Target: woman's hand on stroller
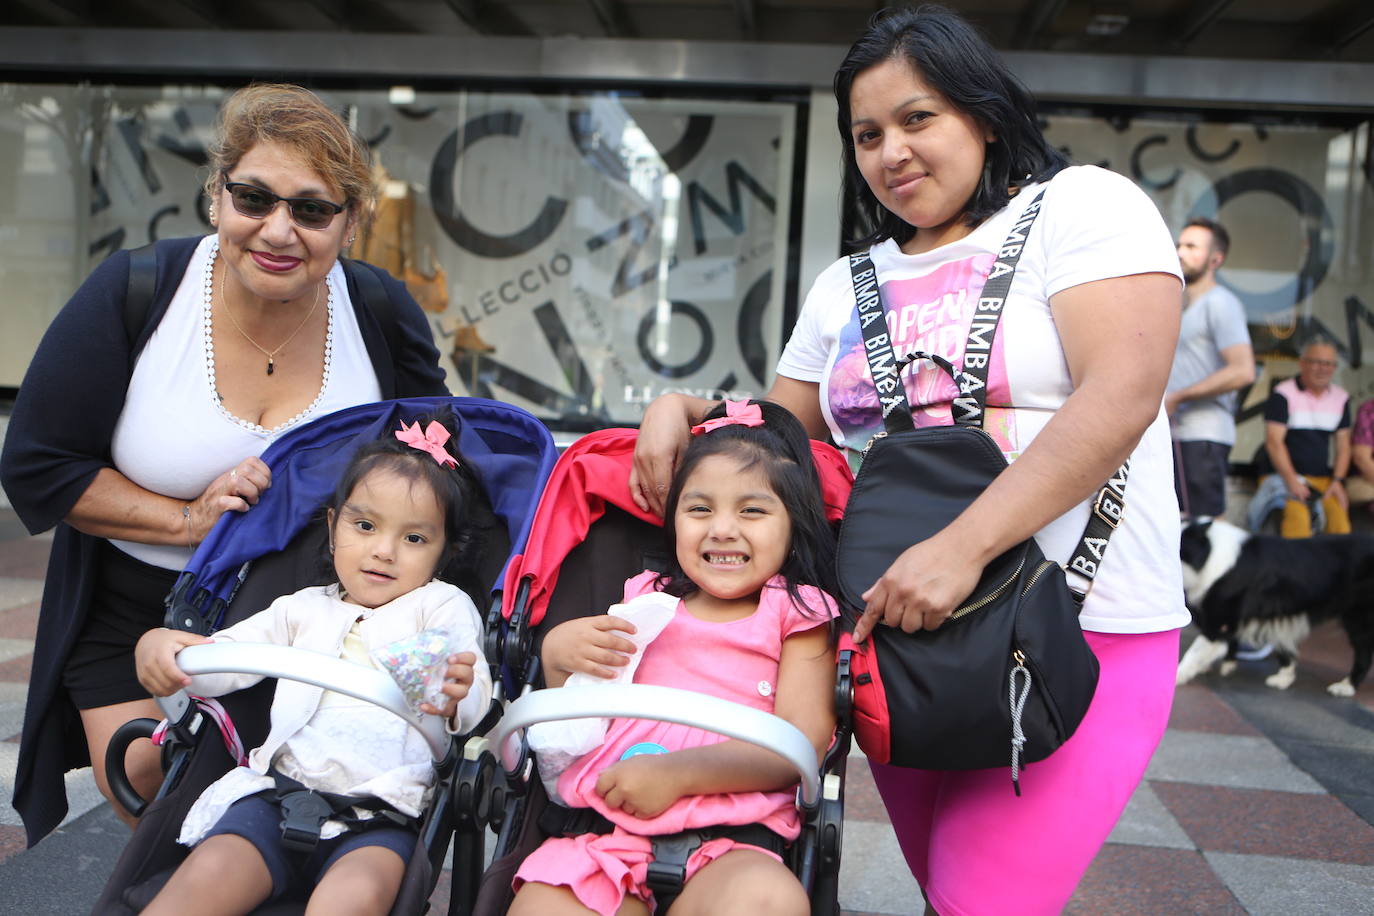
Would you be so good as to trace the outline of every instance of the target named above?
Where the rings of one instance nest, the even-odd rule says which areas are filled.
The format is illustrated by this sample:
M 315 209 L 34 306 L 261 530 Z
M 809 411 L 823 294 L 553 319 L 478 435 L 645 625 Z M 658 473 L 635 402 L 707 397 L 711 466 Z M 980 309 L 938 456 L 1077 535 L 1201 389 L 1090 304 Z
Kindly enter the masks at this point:
M 642 754 L 617 762 L 601 772 L 597 780 L 596 791 L 609 807 L 616 808 L 632 816 L 643 819 L 655 818 L 686 794 L 685 788 L 677 777 L 679 770 L 669 754 Z
M 244 512 L 257 503 L 263 492 L 271 486 L 271 470 L 259 457 L 249 456 L 213 480 L 200 495 L 188 505 L 188 540 L 197 544 L 201 542 L 225 511 Z
M 661 517 L 664 511 L 668 489 L 675 469 L 689 438 L 689 429 L 697 421 L 696 417 L 714 403 L 675 394 L 666 394 L 657 398 L 646 408 L 635 447 L 634 460 L 629 482 L 632 499 L 642 510 L 654 512 Z
M 145 633 L 135 646 L 135 662 L 138 681 L 154 696 L 167 696 L 190 685 L 192 679 L 176 665 L 175 656 L 184 647 L 211 643 L 211 639 L 194 633 L 166 628 L 156 628 Z
M 445 697 L 444 704 L 441 708 L 426 702 L 420 704 L 420 710 L 425 713 L 451 719 L 456 715 L 459 701 L 466 697 L 474 682 L 474 667 L 477 662 L 476 654 L 469 652 L 463 652 L 449 656 L 449 663 L 445 671 L 443 683 L 441 690 Z
M 546 684 L 551 687 L 561 686 L 572 673 L 581 673 L 606 679 L 616 677 L 616 669 L 625 666 L 636 650 L 634 643 L 618 634 L 631 634 L 637 631 L 634 625 L 621 618 L 605 614 L 571 620 L 563 623 L 549 632 L 545 638 L 541 652 Z

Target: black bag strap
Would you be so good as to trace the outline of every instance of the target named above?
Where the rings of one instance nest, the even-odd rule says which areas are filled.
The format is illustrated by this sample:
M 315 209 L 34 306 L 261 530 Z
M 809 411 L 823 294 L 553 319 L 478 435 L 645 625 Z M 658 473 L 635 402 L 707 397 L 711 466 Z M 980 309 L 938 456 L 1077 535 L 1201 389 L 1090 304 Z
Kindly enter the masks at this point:
M 977 301 L 971 321 L 962 362 L 962 378 L 955 377 L 961 392 L 953 401 L 956 424 L 982 428 L 984 423 L 988 377 L 993 347 L 1013 278 L 1031 228 L 1040 211 L 1044 193 L 1043 189 L 1026 208 L 1014 224 L 1001 248 Z
M 949 374 L 960 390 L 952 403 L 955 425 L 982 429 L 986 412 L 987 382 L 993 346 L 1016 269 L 1030 231 L 1042 207 L 1043 189 L 1018 217 L 1000 249 L 975 306 L 961 369 L 939 355 L 917 350 L 900 359 L 895 356 L 884 315 L 875 268 L 867 251 L 853 254 L 849 258 L 858 314 L 865 344 L 865 353 L 878 394 L 886 435 L 915 429 L 911 409 L 901 379 L 902 368 L 919 359 L 929 359 Z M 1085 594 L 1100 566 L 1109 539 L 1124 514 L 1126 481 L 1130 463 L 1128 459 L 1096 493 L 1084 533 L 1070 558 L 1067 570 L 1087 581 L 1087 587 L 1074 590 Z
M 899 365 L 894 354 L 880 296 L 876 269 L 867 250 L 849 255 L 849 260 L 857 311 L 865 343 L 865 355 L 869 366 L 871 378 L 877 390 L 885 431 L 890 435 L 915 429 L 911 409 L 901 379 L 901 370 L 905 364 Z
M 960 391 L 953 401 L 956 425 L 982 428 L 985 411 L 987 378 L 993 344 L 1013 277 L 1031 227 L 1040 211 L 1044 192 L 1041 191 L 1017 220 L 999 251 L 976 306 L 970 326 L 962 369 L 957 369 L 941 356 L 917 350 L 898 360 L 895 356 L 884 315 L 875 268 L 867 251 L 855 253 L 849 259 L 859 317 L 871 376 L 878 390 L 885 428 L 889 434 L 914 429 L 912 411 L 899 375 L 906 365 L 918 359 L 930 359 L 951 375 Z
M 374 269 L 362 262 L 347 258 L 340 258 L 345 274 L 352 279 L 365 305 L 375 317 L 382 329 L 393 364 L 403 348 L 400 325 L 395 304 Z
M 129 272 L 123 310 L 123 320 L 131 352 L 139 340 L 153 303 L 157 273 L 157 260 L 156 243 L 152 242 L 130 251 Z M 131 353 L 131 364 L 137 354 Z

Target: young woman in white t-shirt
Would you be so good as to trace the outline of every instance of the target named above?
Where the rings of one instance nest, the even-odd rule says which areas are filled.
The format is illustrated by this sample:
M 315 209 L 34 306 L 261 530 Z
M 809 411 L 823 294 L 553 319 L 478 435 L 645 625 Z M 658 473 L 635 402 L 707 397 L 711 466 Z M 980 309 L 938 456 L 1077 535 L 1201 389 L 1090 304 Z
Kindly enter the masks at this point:
M 1032 766 L 1021 797 L 1012 794 L 1004 771 L 932 772 L 873 764 L 874 775 L 911 870 L 928 898 L 928 913 L 1059 913 L 1124 809 L 1167 725 L 1181 628 L 1189 619 L 1182 602 L 1169 434 L 1161 403 L 1179 329 L 1182 278 L 1170 235 L 1150 200 L 1125 178 L 1095 167 L 1071 167 L 1040 133 L 1032 98 L 979 35 L 958 16 L 937 6 L 881 12 L 845 58 L 835 78 L 847 192 L 867 227 L 855 247 L 870 246 L 895 352 L 925 348 L 961 364 L 972 310 L 1008 230 L 1042 189 L 1042 207 L 1017 268 L 990 364 L 987 427 L 1013 464 L 946 530 L 907 549 L 864 595 L 866 608 L 853 633 L 861 641 L 876 626 L 937 629 L 975 586 L 987 561 L 1032 535 L 1049 557 L 1065 563 L 1085 525 L 1089 497 L 1127 457 L 1131 458 L 1126 513 L 1085 602 L 1081 620 L 1102 670 L 1093 705 L 1075 735 L 1050 758 Z M 855 456 L 882 425 L 857 323 L 847 262 L 841 258 L 815 281 L 784 352 L 769 397 L 797 414 L 816 438 L 828 434 Z M 646 410 L 632 483 L 642 504 L 657 508 L 688 429 L 711 403 L 669 394 Z M 927 361 L 904 377 L 918 425 L 949 424 L 953 383 Z

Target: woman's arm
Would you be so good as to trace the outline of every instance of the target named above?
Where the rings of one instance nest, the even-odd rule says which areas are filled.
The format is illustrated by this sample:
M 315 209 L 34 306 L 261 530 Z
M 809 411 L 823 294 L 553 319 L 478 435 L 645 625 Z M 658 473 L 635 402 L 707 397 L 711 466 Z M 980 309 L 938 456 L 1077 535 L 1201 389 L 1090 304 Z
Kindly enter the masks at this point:
M 1349 473 L 1352 457 L 1352 448 L 1351 444 L 1352 432 L 1350 427 L 1336 429 L 1334 436 L 1334 452 L 1332 481 L 1325 494 L 1336 500 L 1341 507 L 1348 510 L 1349 500 L 1343 482 Z
M 256 503 L 271 481 L 271 471 L 258 457 L 249 456 L 219 476 L 197 497 L 189 502 L 155 493 L 139 486 L 114 468 L 101 468 L 64 519 L 72 527 L 89 535 L 153 544 L 191 547 L 200 543 L 225 511 L 243 512 Z
M 1351 457 L 1354 471 L 1364 478 L 1369 484 L 1374 484 L 1374 447 L 1369 444 L 1357 443 L 1352 446 Z
M 1219 352 L 1224 364 L 1219 369 L 1192 385 L 1168 393 L 1166 400 L 1166 410 L 1172 416 L 1181 403 L 1210 398 L 1240 389 L 1254 382 L 1256 374 L 1253 350 L 1250 343 L 1243 343 L 1224 348 Z
M 39 533 L 61 522 L 101 469 L 110 467 L 110 444 L 128 386 L 131 354 L 122 312 L 129 275 L 129 254 L 121 250 L 100 264 L 56 315 L 45 332 L 25 373 L 9 422 L 0 459 L 0 477 L 18 515 L 31 533 Z
M 674 471 L 690 436 L 690 430 L 718 401 L 678 394 L 665 394 L 654 400 L 645 411 L 635 449 L 634 463 L 630 479 L 631 494 L 639 508 L 661 514 Z M 825 439 L 828 432 L 819 402 L 819 383 L 806 382 L 779 375 L 764 398 L 783 406 L 797 417 L 812 438 Z
M 616 763 L 601 773 L 596 788 L 608 805 L 640 818 L 656 817 L 681 797 L 736 792 L 762 792 L 786 789 L 800 780 L 794 767 L 777 754 L 748 742 L 729 739 L 719 743 L 660 755 L 641 755 Z M 816 750 L 818 764 L 832 740 L 834 731 L 833 696 L 835 664 L 825 625 L 791 635 L 784 641 L 780 657 L 775 714 L 792 723 L 809 738 Z
M 1130 454 L 1149 424 L 1158 416 L 1179 330 L 1181 301 L 1177 277 L 1152 273 L 1100 280 L 1072 287 L 1052 296 L 1050 304 L 1075 390 L 1020 456 L 946 529 L 905 551 L 864 595 L 867 607 L 853 634 L 859 642 L 880 622 L 908 631 L 937 628 L 974 588 L 987 562 L 1029 537 L 1091 495 Z
M 130 260 L 129 253 L 121 250 L 98 266 L 67 302 L 45 332 L 22 383 L 11 418 L 0 465 L 5 489 L 30 532 L 38 533 L 64 520 L 86 534 L 160 544 L 181 545 L 200 542 L 224 509 L 245 509 L 271 480 L 264 466 L 254 458 L 238 467 L 242 479 L 227 472 L 191 504 L 190 531 L 183 511 L 186 501 L 167 498 L 137 486 L 111 465 L 110 454 L 114 429 L 124 406 L 132 359 L 130 335 L 124 315 Z M 174 290 L 197 239 L 159 243 L 159 288 Z

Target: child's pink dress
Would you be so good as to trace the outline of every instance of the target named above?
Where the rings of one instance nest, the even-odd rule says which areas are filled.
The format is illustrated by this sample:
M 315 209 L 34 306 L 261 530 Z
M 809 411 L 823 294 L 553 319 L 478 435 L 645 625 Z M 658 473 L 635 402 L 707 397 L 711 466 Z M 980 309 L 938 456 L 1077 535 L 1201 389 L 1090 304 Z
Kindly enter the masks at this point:
M 607 806 L 594 789 L 600 772 L 616 762 L 631 746 L 649 741 L 670 751 L 713 744 L 726 740 L 717 734 L 677 724 L 629 719 L 612 720 L 603 746 L 576 761 L 558 778 L 561 797 L 599 811 L 619 827 L 612 834 L 549 839 L 524 861 L 513 882 L 517 890 L 526 880 L 569 887 L 583 905 L 605 916 L 613 916 L 627 892 L 647 901 L 652 898 L 644 884 L 650 853 L 649 836 L 711 826 L 761 824 L 790 841 L 800 833 L 794 790 L 683 797 L 655 818 L 641 819 Z M 834 601 L 817 588 L 802 585 L 798 590 L 809 611 L 795 607 L 780 576 L 765 584 L 757 611 L 747 618 L 721 623 L 698 620 L 679 602 L 674 618 L 646 650 L 633 681 L 705 693 L 771 713 L 775 704 L 779 658 L 785 638 L 824 624 L 837 613 Z M 722 837 L 704 843 L 688 861 L 688 879 L 703 866 L 740 844 Z M 651 590 L 658 574 L 646 571 L 626 582 L 625 600 Z

